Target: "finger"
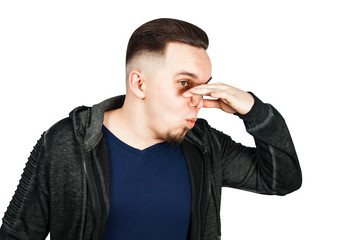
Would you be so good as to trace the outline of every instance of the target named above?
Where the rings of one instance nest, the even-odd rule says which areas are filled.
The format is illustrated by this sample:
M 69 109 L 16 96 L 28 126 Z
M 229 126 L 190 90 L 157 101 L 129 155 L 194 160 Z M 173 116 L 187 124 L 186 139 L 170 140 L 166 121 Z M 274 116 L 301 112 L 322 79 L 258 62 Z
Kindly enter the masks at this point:
M 215 91 L 217 92 L 213 92 L 209 95 L 214 98 L 220 99 L 227 104 L 231 104 L 230 103 L 228 99 L 230 98 L 230 96 L 229 92 L 225 91 Z
M 220 100 L 214 100 L 204 99 L 203 102 L 203 107 L 206 108 L 217 108 L 222 110 L 228 113 L 234 113 L 236 112 L 233 108 L 228 105 L 224 103 Z
M 196 106 L 198 108 L 202 108 L 203 104 L 203 96 L 201 95 L 195 95 L 191 97 L 191 98 L 190 106 Z
M 202 84 L 192 87 L 195 88 L 210 88 L 225 89 L 229 87 L 230 86 L 222 83 L 211 83 L 209 84 Z
M 194 87 L 190 89 L 189 90 L 193 92 L 200 91 L 214 91 L 225 90 L 229 87 L 227 85 L 221 84 L 201 84 L 203 85 L 199 85 Z
M 190 89 L 183 94 L 184 97 L 190 97 L 194 95 L 211 96 L 211 94 L 217 91 L 219 91 L 219 89 L 211 88 L 194 88 Z
M 219 108 L 220 110 L 221 106 L 219 102 L 219 100 L 215 100 L 205 99 L 203 101 L 203 107 L 206 108 Z
M 199 85 L 190 89 L 183 94 L 185 97 L 189 97 L 193 95 L 193 94 L 197 94 L 205 96 L 210 96 L 212 92 L 223 91 L 221 90 L 226 90 L 228 86 L 224 84 L 219 83 L 215 83 L 213 84 L 205 84 Z

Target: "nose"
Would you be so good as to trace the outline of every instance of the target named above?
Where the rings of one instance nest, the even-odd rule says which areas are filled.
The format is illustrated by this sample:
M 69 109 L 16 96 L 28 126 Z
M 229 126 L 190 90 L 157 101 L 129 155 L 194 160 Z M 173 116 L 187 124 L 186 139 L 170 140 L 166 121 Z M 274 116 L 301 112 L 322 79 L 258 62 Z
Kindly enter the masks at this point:
M 189 106 L 191 107 L 195 107 L 199 109 L 203 107 L 203 96 L 201 95 L 194 95 L 190 97 L 190 101 Z

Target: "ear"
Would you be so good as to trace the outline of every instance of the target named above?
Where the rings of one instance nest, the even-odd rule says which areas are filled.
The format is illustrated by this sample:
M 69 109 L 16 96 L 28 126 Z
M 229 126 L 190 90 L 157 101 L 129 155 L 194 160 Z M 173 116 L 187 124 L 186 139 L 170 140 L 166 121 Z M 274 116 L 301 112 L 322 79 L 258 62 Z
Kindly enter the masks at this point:
M 146 98 L 145 97 L 145 93 L 146 87 L 144 79 L 144 75 L 140 72 L 135 70 L 131 72 L 130 71 L 128 83 L 131 90 L 136 96 L 142 99 Z

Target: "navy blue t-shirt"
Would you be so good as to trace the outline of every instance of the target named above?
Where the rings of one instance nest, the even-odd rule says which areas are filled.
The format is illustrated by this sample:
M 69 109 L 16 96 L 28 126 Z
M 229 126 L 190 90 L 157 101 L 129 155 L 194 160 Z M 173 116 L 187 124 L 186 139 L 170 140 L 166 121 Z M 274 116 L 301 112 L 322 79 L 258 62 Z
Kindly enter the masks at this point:
M 172 146 L 165 142 L 156 144 L 143 150 L 136 149 L 126 144 L 116 137 L 103 125 L 103 132 L 107 140 L 108 144 L 110 159 L 110 212 L 107 221 L 104 240 L 170 240 L 186 240 L 189 226 L 191 198 L 190 182 L 186 162 L 182 150 L 180 146 Z

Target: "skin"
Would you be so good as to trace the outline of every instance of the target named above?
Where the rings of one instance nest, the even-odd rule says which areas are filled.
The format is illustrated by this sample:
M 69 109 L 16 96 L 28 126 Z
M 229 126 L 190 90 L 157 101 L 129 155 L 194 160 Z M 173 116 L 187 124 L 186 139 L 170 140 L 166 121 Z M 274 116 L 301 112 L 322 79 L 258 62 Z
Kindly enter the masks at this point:
M 194 126 L 199 111 L 202 107 L 209 108 L 218 108 L 228 113 L 235 113 L 246 114 L 254 104 L 254 98 L 248 93 L 236 88 L 222 83 L 208 84 L 212 77 L 211 72 L 211 62 L 206 50 L 181 43 L 169 43 L 163 56 L 148 54 L 137 57 L 131 61 L 127 68 L 128 82 L 125 102 L 122 108 L 106 112 L 104 116 L 104 125 L 117 137 L 132 147 L 142 150 L 157 143 L 167 141 L 172 144 L 179 144 L 188 130 Z M 209 96 L 215 99 L 203 99 L 203 96 Z

